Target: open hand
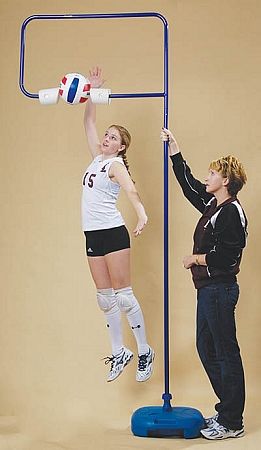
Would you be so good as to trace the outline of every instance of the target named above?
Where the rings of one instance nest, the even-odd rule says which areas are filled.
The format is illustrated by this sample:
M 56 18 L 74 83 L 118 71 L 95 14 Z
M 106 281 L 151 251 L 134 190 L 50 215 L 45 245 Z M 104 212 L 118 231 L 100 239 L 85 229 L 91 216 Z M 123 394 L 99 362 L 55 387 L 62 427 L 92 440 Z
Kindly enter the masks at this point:
M 139 219 L 138 222 L 137 226 L 136 227 L 133 232 L 135 237 L 139 236 L 147 223 L 148 219 L 146 215 L 144 215 L 144 217 Z
M 93 67 L 90 71 L 89 69 L 89 79 L 91 86 L 91 88 L 99 88 L 103 85 L 105 81 L 102 77 L 102 71 L 100 67 L 96 66 L 97 67 Z

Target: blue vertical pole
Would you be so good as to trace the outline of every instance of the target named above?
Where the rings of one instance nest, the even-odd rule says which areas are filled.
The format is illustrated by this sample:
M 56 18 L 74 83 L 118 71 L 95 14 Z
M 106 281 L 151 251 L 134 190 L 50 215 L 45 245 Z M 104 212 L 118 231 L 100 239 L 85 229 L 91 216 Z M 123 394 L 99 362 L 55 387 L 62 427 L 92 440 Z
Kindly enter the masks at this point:
M 164 401 L 163 408 L 166 411 L 171 411 L 172 407 L 170 401 L 172 397 L 169 390 L 169 216 L 168 171 L 168 143 L 164 141 L 164 165 L 163 169 L 164 173 L 164 221 L 163 225 L 164 233 L 164 264 L 163 268 L 164 272 L 163 276 L 164 286 L 164 293 L 163 291 L 164 299 L 164 367 L 165 391 L 162 396 Z M 165 22 L 164 31 L 164 127 L 168 128 L 168 26 Z

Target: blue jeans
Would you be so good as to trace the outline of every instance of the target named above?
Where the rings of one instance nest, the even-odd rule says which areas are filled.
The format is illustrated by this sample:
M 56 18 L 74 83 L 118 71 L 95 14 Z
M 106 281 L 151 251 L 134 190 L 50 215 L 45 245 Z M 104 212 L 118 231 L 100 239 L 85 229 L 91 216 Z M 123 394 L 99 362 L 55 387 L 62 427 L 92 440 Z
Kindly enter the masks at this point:
M 245 389 L 244 374 L 240 352 L 236 336 L 235 309 L 239 295 L 239 287 L 237 283 L 217 283 L 198 289 L 197 298 L 197 349 L 202 363 L 208 376 L 215 393 L 220 401 L 214 406 L 219 415 L 218 422 L 229 429 L 237 430 L 242 428 L 243 424 L 243 413 L 245 401 Z

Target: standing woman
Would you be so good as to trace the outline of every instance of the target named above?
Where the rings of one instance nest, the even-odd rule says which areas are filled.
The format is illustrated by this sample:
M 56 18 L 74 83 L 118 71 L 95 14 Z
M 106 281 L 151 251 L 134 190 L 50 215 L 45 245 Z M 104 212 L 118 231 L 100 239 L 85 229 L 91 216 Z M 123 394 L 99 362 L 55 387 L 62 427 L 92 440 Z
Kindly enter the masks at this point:
M 200 431 L 206 439 L 220 439 L 241 437 L 244 433 L 243 420 L 243 414 L 245 399 L 245 388 L 243 367 L 236 335 L 235 310 L 239 295 L 239 289 L 236 276 L 238 274 L 243 250 L 246 244 L 247 228 L 247 220 L 241 205 L 237 198 L 237 194 L 246 182 L 246 175 L 242 164 L 234 157 L 230 155 L 211 162 L 205 185 L 194 178 L 180 151 L 177 143 L 171 132 L 162 128 L 161 139 L 169 142 L 169 153 L 173 166 L 173 170 L 185 196 L 202 215 L 195 229 L 193 254 L 185 257 L 183 261 L 185 269 L 191 269 L 193 281 L 197 291 L 197 349 L 202 363 L 215 393 L 219 400 L 215 406 L 216 412 L 214 416 L 206 419 L 206 428 Z
M 86 249 L 89 266 L 97 291 L 97 299 L 98 305 L 105 315 L 109 332 L 112 350 L 112 356 L 107 358 L 106 363 L 111 363 L 107 381 L 112 381 L 118 377 L 133 357 L 133 353 L 123 345 L 121 318 L 121 312 L 125 313 L 136 340 L 138 349 L 138 365 L 135 379 L 140 382 L 148 380 L 152 373 L 154 352 L 147 342 L 143 315 L 138 301 L 134 295 L 131 285 L 130 272 L 130 238 L 122 217 L 115 205 L 121 188 L 124 190 L 137 215 L 137 225 L 134 231 L 134 237 L 139 236 L 147 222 L 147 217 L 144 208 L 130 175 L 126 155 L 131 139 L 129 132 L 124 127 L 117 125 L 110 125 L 100 143 L 96 128 L 96 106 L 88 99 L 84 116 L 84 123 L 88 144 L 93 160 L 87 169 L 83 178 L 82 209 L 82 225 L 86 240 Z M 91 87 L 98 88 L 103 84 L 101 69 L 97 67 L 90 71 L 89 76 Z

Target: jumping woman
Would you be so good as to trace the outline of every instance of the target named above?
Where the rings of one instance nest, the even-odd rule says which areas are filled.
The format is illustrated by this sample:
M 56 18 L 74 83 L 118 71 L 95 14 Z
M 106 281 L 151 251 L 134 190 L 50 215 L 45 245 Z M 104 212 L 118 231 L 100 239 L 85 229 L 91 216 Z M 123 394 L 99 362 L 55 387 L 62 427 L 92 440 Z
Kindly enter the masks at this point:
M 87 102 L 84 117 L 84 124 L 89 149 L 93 159 L 86 171 L 83 178 L 82 207 L 82 225 L 86 240 L 86 252 L 91 274 L 97 289 L 97 300 L 99 308 L 103 311 L 107 323 L 112 349 L 112 356 L 106 359 L 106 363 L 111 363 L 107 381 L 114 381 L 133 358 L 133 352 L 124 346 L 122 334 L 121 313 L 125 313 L 136 340 L 138 349 L 138 363 L 136 378 L 137 382 L 144 382 L 150 378 L 153 367 L 154 351 L 147 343 L 144 320 L 140 305 L 134 294 L 131 286 L 130 267 L 130 238 L 123 219 L 116 206 L 120 188 L 124 190 L 137 215 L 137 225 L 133 232 L 135 237 L 140 235 L 147 222 L 147 215 L 130 175 L 126 154 L 131 140 L 130 134 L 124 127 L 117 125 L 112 125 L 108 127 L 101 141 L 99 140 L 96 127 L 96 108 L 89 98 Z M 89 71 L 89 78 L 92 88 L 99 88 L 103 84 L 101 69 L 97 67 Z

